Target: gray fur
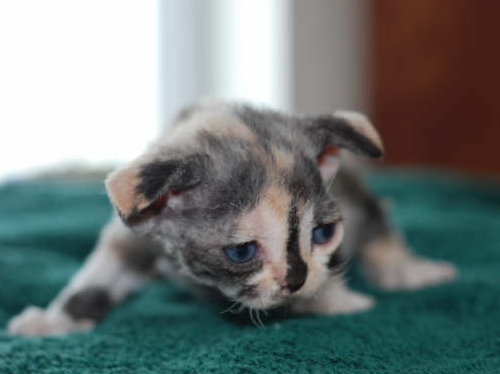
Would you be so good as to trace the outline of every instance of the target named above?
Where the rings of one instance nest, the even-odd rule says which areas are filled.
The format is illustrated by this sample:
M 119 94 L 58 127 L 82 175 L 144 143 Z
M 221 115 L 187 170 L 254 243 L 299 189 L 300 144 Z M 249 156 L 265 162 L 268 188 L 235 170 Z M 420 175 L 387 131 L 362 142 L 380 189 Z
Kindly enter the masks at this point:
M 338 220 L 340 216 L 339 207 L 321 179 L 316 162 L 322 146 L 317 142 L 325 142 L 329 137 L 325 135 L 328 126 L 341 128 L 331 136 L 335 145 L 347 144 L 349 148 L 356 148 L 356 144 L 366 145 L 370 141 L 350 129 L 343 120 L 327 122 L 327 117 L 318 117 L 316 134 L 313 130 L 313 117 L 294 117 L 270 110 L 260 110 L 244 105 L 226 106 L 226 115 L 239 118 L 255 137 L 252 141 L 238 136 L 224 136 L 205 128 L 198 130 L 184 150 L 184 160 L 203 155 L 203 162 L 190 163 L 186 171 L 176 169 L 176 175 L 189 177 L 185 181 L 186 188 L 181 193 L 182 205 L 163 207 L 154 227 L 148 227 L 148 233 L 163 243 L 168 253 L 173 255 L 177 267 L 196 281 L 223 289 L 234 288 L 239 295 L 250 291 L 246 281 L 262 268 L 262 261 L 253 261 L 247 264 L 236 264 L 229 262 L 220 249 L 233 243 L 238 217 L 251 210 L 259 200 L 264 189 L 273 184 L 279 184 L 288 190 L 294 201 L 313 206 L 315 224 Z M 149 198 L 171 186 L 165 180 L 165 175 L 171 175 L 173 167 L 183 166 L 183 161 L 157 158 L 141 166 L 141 183 L 137 191 Z M 300 287 L 307 275 L 307 267 L 299 253 L 297 236 L 288 247 L 296 246 L 288 252 L 289 270 L 286 281 Z M 183 127 L 182 121 L 195 119 L 211 109 L 205 105 L 192 106 L 177 118 L 176 126 Z M 275 157 L 273 150 L 278 150 L 289 156 L 293 163 L 290 169 L 271 172 Z M 156 180 L 154 171 L 145 175 L 147 170 L 161 171 Z M 176 186 L 175 190 L 182 189 L 182 184 Z M 192 188 L 192 180 L 196 180 L 196 186 Z M 295 217 L 297 226 L 301 217 Z M 168 151 L 159 154 L 170 155 Z M 141 233 L 141 227 L 136 228 Z M 333 261 L 328 266 L 333 267 Z
M 205 176 L 194 190 L 188 189 L 183 195 L 183 206 L 178 209 L 168 207 L 162 212 L 163 220 L 156 230 L 158 237 L 168 248 L 168 252 L 177 252 L 178 264 L 183 264 L 189 268 L 189 273 L 204 283 L 222 286 L 238 283 L 245 289 L 243 280 L 251 276 L 261 268 L 261 263 L 257 262 L 242 266 L 229 263 L 219 249 L 232 243 L 232 237 L 234 230 L 234 220 L 243 212 L 250 210 L 256 203 L 264 187 L 269 185 L 274 181 L 268 171 L 273 161 L 273 155 L 271 151 L 273 147 L 285 152 L 293 158 L 293 169 L 279 173 L 279 183 L 285 186 L 296 199 L 313 204 L 317 223 L 339 218 L 339 209 L 323 184 L 316 165 L 316 157 L 319 151 L 311 148 L 310 144 L 312 140 L 306 136 L 310 131 L 310 118 L 305 125 L 299 117 L 290 117 L 271 110 L 257 110 L 247 106 L 235 106 L 233 115 L 237 115 L 257 137 L 257 145 L 241 138 L 221 137 L 207 130 L 200 130 L 195 138 L 196 150 L 210 160 L 191 173 Z M 302 275 L 307 274 L 307 269 L 296 248 L 289 257 L 290 261 L 290 273 L 287 279 L 299 282 L 299 274 L 294 274 L 300 266 Z M 194 107 L 189 110 L 189 117 L 196 117 L 196 110 L 202 112 L 207 108 Z M 160 162 L 156 160 L 142 167 L 147 168 Z M 256 153 L 263 150 L 260 158 Z M 186 119 L 187 113 L 180 118 Z
M 369 191 L 363 182 L 360 174 L 351 168 L 344 168 L 340 170 L 335 182 L 331 187 L 330 194 L 339 197 L 339 203 L 343 208 L 343 210 L 350 213 L 344 218 L 348 219 L 348 229 L 346 237 L 344 240 L 343 251 L 346 257 L 351 257 L 366 246 L 366 244 L 381 238 L 391 235 L 393 229 L 390 226 L 385 208 L 380 200 Z
M 347 111 L 338 116 L 293 116 L 240 104 L 200 102 L 182 111 L 144 155 L 111 174 L 107 182 L 110 198 L 123 222 L 116 219 L 104 230 L 97 248 L 84 267 L 44 314 L 41 310 L 25 312 L 11 322 L 9 331 L 29 334 L 33 331 L 70 331 L 90 327 L 76 322 L 82 319 L 99 319 L 112 306 L 141 285 L 157 271 L 198 284 L 250 308 L 267 309 L 288 303 L 296 313 L 346 313 L 370 308 L 373 299 L 349 290 L 343 283 L 339 274 L 349 254 L 357 252 L 359 248 L 371 247 L 371 256 L 364 256 L 371 277 L 390 287 L 400 284 L 410 287 L 449 279 L 450 270 L 430 262 L 414 264 L 403 243 L 393 239 L 394 233 L 379 202 L 366 190 L 350 163 L 345 165 L 330 188 L 331 183 L 320 170 L 324 148 L 339 147 L 367 157 L 381 157 L 381 139 L 365 117 Z M 244 263 L 233 262 L 225 256 L 223 248 L 255 240 L 259 248 L 257 256 Z M 397 261 L 393 277 L 382 278 L 385 263 L 377 261 L 381 243 L 389 243 Z M 312 243 L 311 232 L 317 225 L 335 223 L 337 228 L 329 243 L 318 245 Z M 401 269 L 423 269 L 422 278 L 403 278 Z M 348 226 L 346 242 L 342 250 L 338 249 L 344 226 Z M 334 171 L 338 157 L 335 152 L 328 160 Z M 56 316 L 61 321 L 58 329 L 53 327 Z

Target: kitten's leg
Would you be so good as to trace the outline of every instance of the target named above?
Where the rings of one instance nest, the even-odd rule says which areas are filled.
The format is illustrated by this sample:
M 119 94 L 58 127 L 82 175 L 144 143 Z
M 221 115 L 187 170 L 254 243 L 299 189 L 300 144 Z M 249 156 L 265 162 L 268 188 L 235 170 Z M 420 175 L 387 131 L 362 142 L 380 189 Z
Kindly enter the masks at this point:
M 291 306 L 293 312 L 297 314 L 317 314 L 324 315 L 347 314 L 365 311 L 371 308 L 374 304 L 374 298 L 351 290 L 346 286 L 344 281 L 338 274 L 330 279 L 319 289 L 317 293 L 309 298 L 295 300 Z
M 372 240 L 361 250 L 360 257 L 365 276 L 372 282 L 382 288 L 389 290 L 410 290 L 451 281 L 456 277 L 457 271 L 454 265 L 444 261 L 436 261 L 417 256 L 410 251 L 402 239 L 397 235 L 393 233 Z
M 347 233 L 346 244 L 355 250 L 359 256 L 364 273 L 369 280 L 381 288 L 390 290 L 405 289 L 416 289 L 430 285 L 437 284 L 453 280 L 457 273 L 456 269 L 452 264 L 442 261 L 436 261 L 419 257 L 412 252 L 390 224 L 387 216 L 386 209 L 376 197 L 366 190 L 359 177 L 346 170 L 341 177 L 341 192 L 348 202 L 344 207 L 347 214 L 347 220 L 346 227 L 352 231 Z
M 115 305 L 122 300 L 131 292 L 143 285 L 153 274 L 155 260 L 159 250 L 159 246 L 145 239 L 140 238 L 127 229 L 116 217 L 103 229 L 97 246 L 79 271 L 51 304 L 45 310 L 37 307 L 29 307 L 9 322 L 8 329 L 10 334 L 31 335 L 46 335 L 59 334 L 90 329 Z

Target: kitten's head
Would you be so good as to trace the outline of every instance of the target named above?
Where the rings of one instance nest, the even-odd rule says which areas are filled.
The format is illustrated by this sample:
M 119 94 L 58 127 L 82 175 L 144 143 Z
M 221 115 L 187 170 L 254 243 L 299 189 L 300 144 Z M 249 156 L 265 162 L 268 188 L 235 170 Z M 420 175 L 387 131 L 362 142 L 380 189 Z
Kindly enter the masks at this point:
M 125 223 L 137 232 L 151 235 L 163 242 L 166 252 L 179 267 L 181 272 L 200 283 L 218 288 L 227 297 L 249 307 L 263 309 L 279 305 L 294 297 L 312 295 L 329 276 L 332 256 L 340 244 L 343 234 L 342 216 L 338 206 L 326 190 L 339 165 L 339 149 L 343 148 L 364 156 L 377 157 L 382 156 L 382 145 L 377 133 L 364 116 L 349 112 L 337 112 L 333 115 L 296 117 L 250 107 L 225 105 L 198 106 L 181 114 L 171 134 L 162 136 L 145 155 L 111 174 L 107 181 L 108 192 L 112 202 Z

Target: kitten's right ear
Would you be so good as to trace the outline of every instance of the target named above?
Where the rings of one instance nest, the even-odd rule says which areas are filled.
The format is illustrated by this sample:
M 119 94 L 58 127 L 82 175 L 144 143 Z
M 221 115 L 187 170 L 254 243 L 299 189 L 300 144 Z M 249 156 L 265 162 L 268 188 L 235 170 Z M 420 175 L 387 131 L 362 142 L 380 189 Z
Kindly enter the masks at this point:
M 197 186 L 203 181 L 208 161 L 208 155 L 197 154 L 180 158 L 158 159 L 146 161 L 140 158 L 121 168 L 111 173 L 106 180 L 106 186 L 109 198 L 125 224 L 132 226 L 142 222 L 160 214 L 173 196 L 181 196 L 184 192 Z
M 306 130 L 316 149 L 318 166 L 323 180 L 326 181 L 331 179 L 335 176 L 340 164 L 340 150 L 345 149 L 362 156 L 373 158 L 379 158 L 383 156 L 384 148 L 380 136 L 375 128 L 365 116 L 357 112 L 345 111 L 337 111 L 332 115 L 326 115 L 309 117 L 306 123 Z

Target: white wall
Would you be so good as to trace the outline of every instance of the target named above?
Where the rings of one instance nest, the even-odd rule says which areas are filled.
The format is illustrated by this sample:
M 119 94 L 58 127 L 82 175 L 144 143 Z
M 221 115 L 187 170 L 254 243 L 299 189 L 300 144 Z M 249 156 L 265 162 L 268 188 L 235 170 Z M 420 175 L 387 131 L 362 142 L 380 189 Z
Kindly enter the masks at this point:
M 94 163 L 122 161 L 132 158 L 153 138 L 161 124 L 182 106 L 207 95 L 266 104 L 278 108 L 303 112 L 330 112 L 338 108 L 367 109 L 367 0 L 124 0 L 16 0 L 0 2 L 0 177 L 35 167 L 76 160 Z
M 340 108 L 368 111 L 369 77 L 369 0 L 293 0 L 293 6 L 292 36 L 293 42 L 293 67 L 291 79 L 292 93 L 292 105 L 295 111 L 316 113 L 329 112 Z
M 115 0 L 13 0 L 0 2 L 0 177 L 19 173 L 27 169 L 75 160 L 94 163 L 119 161 L 134 157 L 156 132 L 158 125 L 158 69 L 157 56 L 158 38 L 157 1 Z
M 168 118 L 182 106 L 192 102 L 204 96 L 210 96 L 261 103 L 285 109 L 289 108 L 290 101 L 289 82 L 290 61 L 289 42 L 290 2 L 286 0 L 253 0 L 249 1 L 217 0 L 204 1 L 196 0 L 163 0 L 161 4 L 161 56 L 162 118 Z
M 162 47 L 162 118 L 168 118 L 182 106 L 207 95 L 267 104 L 278 108 L 300 112 L 331 112 L 339 107 L 367 111 L 368 75 L 368 0 L 254 0 L 250 1 L 216 0 L 205 1 L 193 0 L 165 0 L 161 3 Z

